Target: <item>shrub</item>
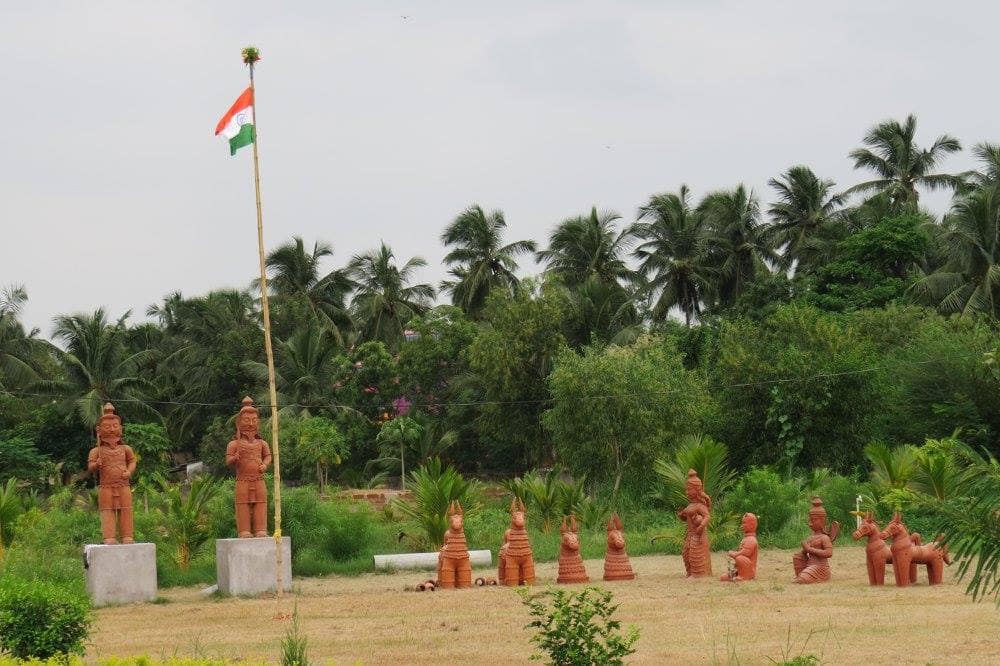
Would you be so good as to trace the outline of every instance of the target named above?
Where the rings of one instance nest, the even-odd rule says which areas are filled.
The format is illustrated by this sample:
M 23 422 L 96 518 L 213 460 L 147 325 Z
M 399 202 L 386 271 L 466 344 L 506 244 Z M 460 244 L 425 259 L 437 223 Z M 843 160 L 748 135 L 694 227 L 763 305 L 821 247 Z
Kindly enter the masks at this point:
M 704 484 L 705 492 L 715 501 L 719 501 L 733 482 L 736 473 L 729 467 L 728 447 L 724 444 L 704 435 L 682 437 L 674 454 L 669 458 L 661 458 L 653 461 L 653 468 L 664 484 L 656 495 L 669 507 L 682 507 L 687 504 L 686 487 L 689 469 L 694 469 Z
M 551 660 L 554 665 L 589 666 L 622 665 L 625 657 L 635 652 L 634 646 L 639 636 L 638 630 L 633 624 L 623 636 L 620 621 L 611 618 L 618 607 L 612 604 L 612 593 L 596 587 L 589 587 L 579 592 L 570 592 L 563 590 L 548 590 L 534 595 L 526 590 L 518 590 L 533 619 L 526 627 L 538 629 L 531 639 Z
M 414 494 L 414 501 L 400 502 L 396 505 L 405 516 L 417 520 L 424 532 L 430 547 L 436 549 L 441 547 L 447 527 L 447 512 L 451 501 L 459 501 L 467 515 L 475 509 L 474 497 L 479 487 L 479 481 L 467 480 L 451 466 L 444 467 L 439 459 L 433 459 L 413 472 L 411 476 L 411 488 Z
M 84 653 L 83 644 L 88 635 L 90 623 L 90 608 L 86 598 L 67 592 L 52 584 L 40 582 L 6 581 L 0 591 L 0 649 L 20 659 L 36 658 L 45 659 L 55 656 Z
M 754 513 L 758 519 L 758 533 L 765 534 L 777 532 L 784 526 L 794 512 L 799 495 L 798 489 L 794 483 L 785 481 L 775 472 L 766 468 L 752 468 L 738 480 L 727 500 L 729 510 L 740 515 L 746 512 Z

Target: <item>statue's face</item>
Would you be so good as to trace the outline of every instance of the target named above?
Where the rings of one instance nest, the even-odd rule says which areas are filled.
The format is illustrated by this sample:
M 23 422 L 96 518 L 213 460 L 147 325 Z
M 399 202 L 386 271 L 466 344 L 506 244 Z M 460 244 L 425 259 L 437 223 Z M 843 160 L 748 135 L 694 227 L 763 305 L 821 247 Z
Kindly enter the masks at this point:
M 745 514 L 742 520 L 742 528 L 744 532 L 752 532 L 756 531 L 756 521 L 754 517 L 749 514 Z
M 241 434 L 252 435 L 258 432 L 259 416 L 251 412 L 238 415 L 237 424 L 238 429 Z
M 816 514 L 818 515 L 811 515 L 809 519 L 809 525 L 812 530 L 816 532 L 820 532 L 824 530 L 825 524 L 825 520 L 824 516 Z
M 121 439 L 122 429 L 121 422 L 117 419 L 108 418 L 100 421 L 98 428 L 98 434 L 101 441 L 106 442 L 114 442 Z
M 689 500 L 693 502 L 700 500 L 700 489 L 693 485 L 688 485 L 686 489 L 686 494 Z

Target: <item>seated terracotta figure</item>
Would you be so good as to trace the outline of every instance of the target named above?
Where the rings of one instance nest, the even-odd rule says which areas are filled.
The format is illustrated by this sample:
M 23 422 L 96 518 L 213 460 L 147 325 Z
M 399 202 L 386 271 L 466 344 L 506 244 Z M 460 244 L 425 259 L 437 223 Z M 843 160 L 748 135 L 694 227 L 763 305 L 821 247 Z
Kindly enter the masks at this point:
M 678 517 L 687 524 L 682 553 L 687 577 L 699 577 L 711 575 L 712 571 L 709 540 L 707 529 L 710 520 L 711 498 L 705 493 L 703 483 L 692 468 L 688 473 L 686 492 L 689 502 L 685 508 L 678 512 Z
M 793 556 L 793 566 L 795 573 L 794 582 L 798 583 L 807 584 L 830 581 L 831 576 L 829 560 L 833 555 L 833 543 L 836 539 L 841 525 L 835 520 L 827 530 L 827 514 L 820 497 L 812 497 L 812 506 L 809 512 L 809 524 L 813 534 L 801 543 L 801 551 Z
M 439 553 L 438 568 L 438 586 L 442 588 L 467 588 L 472 586 L 470 558 L 464 532 L 462 506 L 457 502 L 451 502 L 448 512 L 449 529 L 445 532 L 443 547 Z
M 719 580 L 726 581 L 738 581 L 751 580 L 756 577 L 758 550 L 758 544 L 756 536 L 756 532 L 758 521 L 754 513 L 747 513 L 743 516 L 741 526 L 745 535 L 737 551 L 728 551 L 727 556 L 733 560 L 733 570 L 722 576 Z
M 522 500 L 515 498 L 512 502 L 510 509 L 511 515 L 511 527 L 505 531 L 503 544 L 500 550 L 498 560 L 498 579 L 500 584 L 509 586 L 530 585 L 534 584 L 535 574 L 532 550 L 526 529 L 526 510 Z
M 622 521 L 615 512 L 607 524 L 607 548 L 604 566 L 604 574 L 603 579 L 606 581 L 631 580 L 635 578 L 627 553 Z
M 583 583 L 589 581 L 580 552 L 580 546 L 577 523 L 574 515 L 570 515 L 568 523 L 566 518 L 563 518 L 561 528 L 561 542 L 558 569 L 557 583 Z

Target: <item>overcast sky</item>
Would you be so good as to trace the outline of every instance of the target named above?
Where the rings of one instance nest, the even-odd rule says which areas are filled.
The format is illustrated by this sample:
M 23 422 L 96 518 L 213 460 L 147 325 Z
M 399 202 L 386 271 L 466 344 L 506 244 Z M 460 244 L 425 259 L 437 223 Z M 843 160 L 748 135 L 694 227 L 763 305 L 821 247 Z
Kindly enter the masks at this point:
M 947 131 L 967 145 L 1000 138 L 1000 92 L 992 75 L 1000 4 L 989 2 L 711 2 L 706 0 L 629 2 L 162 2 L 0 2 L 0 285 L 23 282 L 31 298 L 23 320 L 49 336 L 54 315 L 105 308 L 115 317 L 130 309 L 137 315 L 175 289 L 190 297 L 221 287 L 246 287 L 257 271 L 251 151 L 229 157 L 227 144 L 213 136 L 215 124 L 247 84 L 239 49 L 250 42 L 259 46 L 258 105 L 265 232 L 268 248 L 297 235 L 334 244 L 332 268 L 386 240 L 402 260 L 418 254 L 429 261 L 422 280 L 435 283 L 444 276 L 439 232 L 459 211 L 473 202 L 505 211 L 511 239 L 545 240 L 554 223 L 595 206 L 619 211 L 629 223 L 647 196 L 689 184 L 696 195 L 744 182 L 768 201 L 767 179 L 800 162 L 845 187 L 861 179 L 846 156 L 874 122 L 917 114 L 919 143 L 926 144 Z M 943 166 L 956 172 L 975 165 L 967 150 Z M 947 199 L 926 196 L 930 208 L 943 211 Z

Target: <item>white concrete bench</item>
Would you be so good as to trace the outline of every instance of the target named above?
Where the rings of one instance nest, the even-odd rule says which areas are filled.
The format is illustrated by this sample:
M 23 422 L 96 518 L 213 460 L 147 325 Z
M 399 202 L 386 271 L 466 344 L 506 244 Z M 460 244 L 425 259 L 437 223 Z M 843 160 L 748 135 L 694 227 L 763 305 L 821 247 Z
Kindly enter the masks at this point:
M 424 553 L 408 553 L 373 555 L 375 569 L 437 569 L 439 552 L 426 552 Z M 469 550 L 471 566 L 492 566 L 491 550 L 486 550 Z

